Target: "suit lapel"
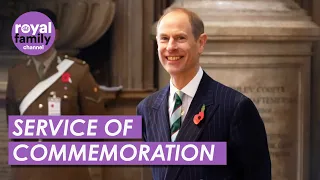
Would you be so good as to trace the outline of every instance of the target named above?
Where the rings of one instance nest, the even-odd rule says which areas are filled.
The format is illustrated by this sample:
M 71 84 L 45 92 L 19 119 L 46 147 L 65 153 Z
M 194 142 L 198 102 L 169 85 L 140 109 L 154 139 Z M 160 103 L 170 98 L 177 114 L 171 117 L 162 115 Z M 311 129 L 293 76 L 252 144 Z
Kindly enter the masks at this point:
M 156 100 L 152 107 L 154 111 L 154 116 L 149 118 L 153 119 L 152 123 L 153 125 L 153 129 L 158 131 L 158 137 L 154 137 L 155 141 L 162 142 L 166 142 L 171 141 L 170 135 L 170 131 L 168 107 L 168 106 L 169 86 L 168 86 L 162 90 Z
M 214 104 L 214 94 L 215 87 L 211 78 L 204 72 L 203 76 L 200 83 L 197 91 L 192 101 L 186 116 L 184 120 L 181 128 L 176 138 L 176 142 L 194 142 L 198 140 L 202 133 L 204 129 L 212 118 L 218 107 L 218 104 Z M 166 180 L 176 179 L 184 166 L 168 166 L 166 177 Z M 200 112 L 202 105 L 205 105 L 204 117 L 198 125 L 194 124 L 193 120 L 194 116 Z
M 211 89 L 212 82 L 211 84 L 210 78 L 205 72 L 202 79 L 200 83 L 197 91 L 191 103 L 188 111 L 181 128 L 177 136 L 176 141 L 181 141 L 190 142 L 197 141 L 201 134 L 205 126 L 209 121 L 214 113 L 216 109 L 217 105 L 214 105 L 214 96 L 213 98 L 214 93 L 212 87 Z M 203 105 L 205 105 L 204 117 L 198 125 L 194 124 L 193 120 L 194 116 L 200 112 Z

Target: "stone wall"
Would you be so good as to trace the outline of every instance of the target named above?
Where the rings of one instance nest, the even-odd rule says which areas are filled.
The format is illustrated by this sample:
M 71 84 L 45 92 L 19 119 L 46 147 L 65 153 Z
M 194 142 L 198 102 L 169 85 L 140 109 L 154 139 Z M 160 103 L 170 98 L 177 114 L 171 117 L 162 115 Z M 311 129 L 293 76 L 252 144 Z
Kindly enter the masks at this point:
M 248 0 L 240 1 L 226 0 L 220 1 L 180 0 L 171 6 L 187 8 L 197 13 L 204 21 L 205 29 L 208 39 L 205 49 L 200 59 L 200 63 L 204 70 L 214 79 L 241 92 L 252 99 L 258 109 L 266 127 L 272 164 L 272 180 L 310 180 L 310 139 L 311 135 L 310 131 L 311 119 L 310 112 L 311 92 L 311 61 L 313 54 L 313 42 L 319 38 L 320 34 L 319 28 L 310 18 L 304 10 L 292 1 L 279 0 L 271 1 L 256 1 Z M 160 65 L 161 76 L 159 81 L 163 87 L 169 80 L 168 75 Z M 315 127 L 312 127 L 315 132 Z

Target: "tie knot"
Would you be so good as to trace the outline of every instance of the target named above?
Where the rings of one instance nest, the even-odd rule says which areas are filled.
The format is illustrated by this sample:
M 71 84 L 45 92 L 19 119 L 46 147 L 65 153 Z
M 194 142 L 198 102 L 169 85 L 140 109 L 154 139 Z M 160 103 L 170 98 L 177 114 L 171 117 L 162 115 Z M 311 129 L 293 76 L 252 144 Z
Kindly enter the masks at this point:
M 176 102 L 177 101 L 182 101 L 184 93 L 180 91 L 177 91 L 174 96 Z
M 38 68 L 40 68 L 38 69 L 43 71 L 45 68 L 45 67 L 44 63 L 40 63 Z
M 38 71 L 38 73 L 41 79 L 42 77 L 43 79 L 44 74 L 45 66 L 42 62 L 39 64 Z

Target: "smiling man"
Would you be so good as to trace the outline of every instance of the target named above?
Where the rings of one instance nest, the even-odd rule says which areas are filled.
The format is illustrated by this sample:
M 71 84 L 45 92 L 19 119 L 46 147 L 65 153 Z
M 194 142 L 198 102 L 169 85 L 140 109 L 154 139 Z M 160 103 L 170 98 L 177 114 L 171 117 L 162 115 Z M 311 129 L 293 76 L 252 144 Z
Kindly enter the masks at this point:
M 239 92 L 232 89 L 214 80 L 206 74 L 200 66 L 200 57 L 203 51 L 207 40 L 207 36 L 204 32 L 204 25 L 201 19 L 195 13 L 183 8 L 173 8 L 165 12 L 158 22 L 157 31 L 157 39 L 159 60 L 166 71 L 170 74 L 171 78 L 168 86 L 141 101 L 137 108 L 137 114 L 142 116 L 143 120 L 143 135 L 144 141 L 151 142 L 166 142 L 170 141 L 174 142 L 213 141 L 223 141 L 227 142 L 227 166 L 157 166 L 152 168 L 153 176 L 154 180 L 230 180 L 271 180 L 271 164 L 265 128 L 262 120 L 255 106 L 251 100 Z M 197 120 L 193 119 L 203 108 L 201 107 L 205 107 L 203 119 Z

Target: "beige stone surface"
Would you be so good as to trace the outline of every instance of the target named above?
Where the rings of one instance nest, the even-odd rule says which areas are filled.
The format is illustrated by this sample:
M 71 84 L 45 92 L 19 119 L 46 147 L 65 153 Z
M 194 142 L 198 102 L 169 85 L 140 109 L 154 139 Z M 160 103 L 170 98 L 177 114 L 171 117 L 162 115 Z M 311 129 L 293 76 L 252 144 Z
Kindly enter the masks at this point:
M 309 150 L 310 100 L 309 96 L 310 86 L 310 65 L 311 47 L 312 43 L 307 41 L 283 41 L 280 40 L 276 41 L 209 41 L 201 58 L 201 65 L 204 69 L 212 78 L 241 92 L 251 98 L 257 107 L 261 116 L 264 121 L 268 135 L 269 147 L 272 163 L 272 175 L 274 180 L 302 180 L 307 179 L 309 169 Z
M 208 41 L 200 61 L 202 67 L 212 78 L 237 90 L 242 92 L 253 100 L 265 124 L 268 136 L 269 148 L 272 161 L 272 180 L 309 180 L 310 160 L 309 156 L 310 134 L 310 83 L 312 47 L 312 42 L 319 39 L 320 29 L 306 14 L 303 10 L 292 1 L 276 0 L 272 1 L 252 0 L 236 1 L 232 0 L 200 1 L 179 0 L 172 6 L 184 7 L 194 11 L 205 21 L 205 31 L 208 35 Z M 168 84 L 169 76 L 160 65 L 160 88 Z M 155 34 L 155 23 L 153 31 Z
M 308 69 L 310 65 L 308 60 L 304 58 L 294 58 L 282 57 L 278 58 L 270 57 L 255 57 L 254 59 L 245 57 L 241 58 L 237 58 L 237 63 L 231 60 L 236 57 L 222 57 L 214 58 L 207 56 L 202 59 L 202 66 L 207 73 L 214 79 L 235 89 L 243 93 L 252 99 L 258 109 L 261 116 L 265 124 L 268 137 L 270 154 L 272 162 L 273 180 L 303 180 L 305 171 L 307 171 L 307 154 L 309 142 L 308 143 L 309 123 L 309 102 L 308 98 L 309 94 L 309 78 Z

